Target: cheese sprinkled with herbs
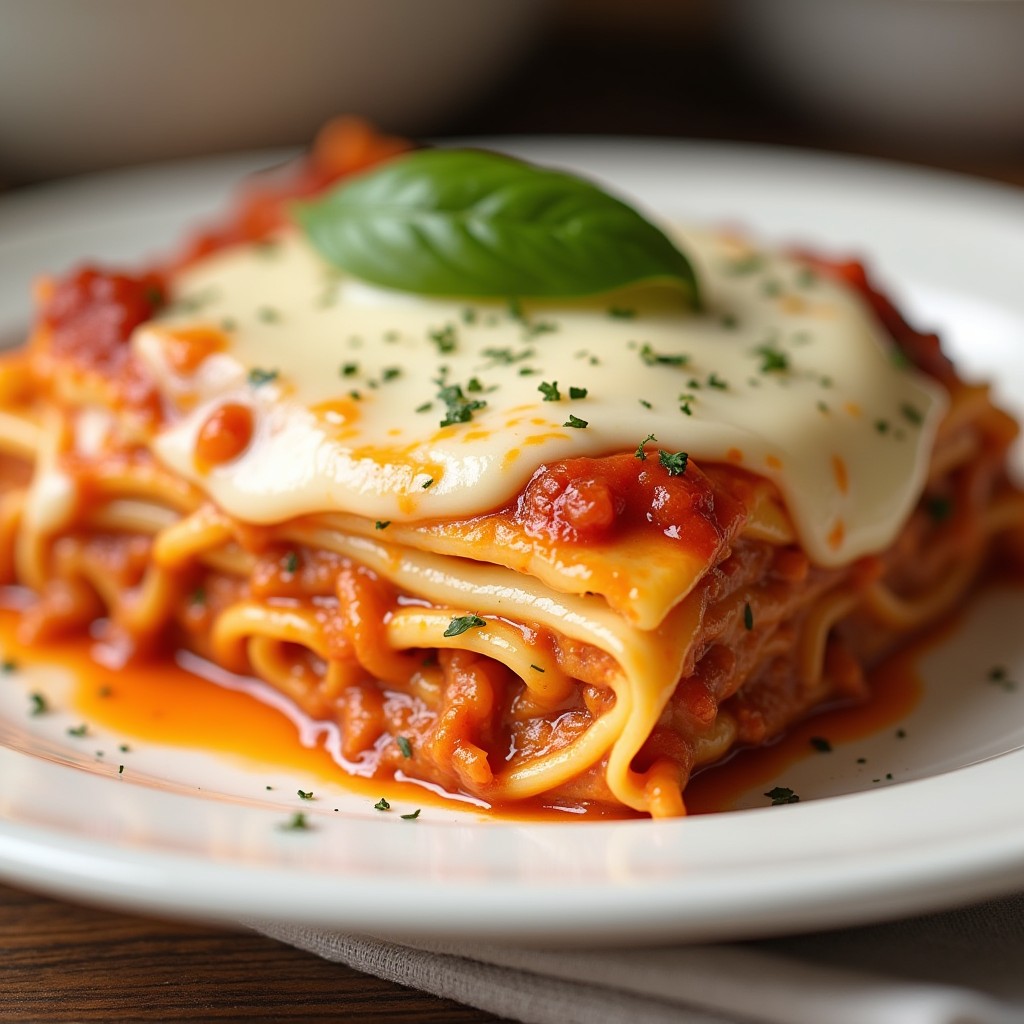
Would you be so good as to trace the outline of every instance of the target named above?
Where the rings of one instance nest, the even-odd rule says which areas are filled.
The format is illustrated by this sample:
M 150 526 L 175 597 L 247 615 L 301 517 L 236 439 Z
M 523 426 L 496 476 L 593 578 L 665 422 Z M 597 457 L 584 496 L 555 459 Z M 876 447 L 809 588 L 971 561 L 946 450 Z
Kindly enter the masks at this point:
M 158 460 L 199 487 L 223 510 L 248 522 L 273 523 L 321 512 L 350 512 L 380 523 L 477 515 L 512 500 L 542 463 L 635 450 L 639 436 L 655 434 L 673 472 L 684 454 L 696 464 L 727 460 L 777 483 L 810 557 L 822 565 L 840 565 L 889 545 L 922 492 L 930 447 L 946 403 L 938 386 L 892 358 L 894 349 L 857 293 L 797 261 L 700 232 L 677 232 L 701 282 L 702 308 L 696 313 L 671 289 L 641 286 L 572 301 L 426 298 L 367 285 L 328 265 L 298 232 L 286 229 L 273 238 L 273 259 L 247 244 L 204 257 L 177 275 L 159 323 L 138 327 L 130 343 L 162 391 L 170 422 L 150 443 Z M 213 409 L 232 400 L 251 406 L 255 425 L 252 441 L 238 459 L 205 472 L 193 459 L 198 431 Z M 193 373 L 174 368 L 163 342 L 167 328 L 225 321 L 235 325 L 222 350 L 207 356 Z M 253 367 L 280 373 L 273 386 L 252 386 L 247 376 Z M 846 465 L 846 488 L 840 490 L 832 470 L 836 456 Z

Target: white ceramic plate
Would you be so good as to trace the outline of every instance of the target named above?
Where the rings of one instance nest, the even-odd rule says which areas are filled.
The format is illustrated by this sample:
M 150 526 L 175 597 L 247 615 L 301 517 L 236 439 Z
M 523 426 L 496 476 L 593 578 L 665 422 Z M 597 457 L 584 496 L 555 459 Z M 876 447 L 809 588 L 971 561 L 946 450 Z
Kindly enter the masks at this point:
M 120 907 L 225 920 L 263 917 L 380 934 L 598 943 L 728 938 L 854 923 L 950 905 L 1024 885 L 1024 816 L 1018 811 L 1024 776 L 1024 596 L 1009 589 L 983 595 L 963 628 L 922 662 L 929 692 L 903 723 L 899 741 L 894 728 L 794 766 L 779 781 L 802 794 L 799 804 L 768 808 L 761 785 L 739 802 L 746 810 L 669 822 L 512 824 L 431 806 L 415 823 L 375 811 L 365 796 L 317 780 L 317 800 L 303 805 L 293 793 L 311 780 L 213 755 L 133 742 L 131 754 L 95 756 L 133 738 L 92 731 L 87 742 L 66 735 L 75 718 L 60 708 L 65 680 L 57 673 L 0 679 L 0 875 L 14 883 Z M 937 174 L 826 156 L 730 146 L 654 142 L 504 140 L 509 151 L 586 171 L 666 216 L 742 225 L 771 242 L 803 241 L 823 251 L 865 253 L 917 320 L 937 325 L 967 373 L 994 375 L 1003 401 L 1024 412 L 1024 197 L 1018 191 Z M 265 154 L 135 171 L 22 193 L 0 200 L 0 336 L 27 323 L 27 285 L 38 269 L 60 270 L 84 256 L 128 260 L 172 245 L 184 226 L 217 209 L 240 174 L 273 158 Z M 57 710 L 35 718 L 25 714 L 31 688 L 44 688 Z M 315 827 L 306 832 L 284 832 L 279 826 L 301 808 Z M 1008 682 L 993 686 L 988 671 L 1006 665 Z

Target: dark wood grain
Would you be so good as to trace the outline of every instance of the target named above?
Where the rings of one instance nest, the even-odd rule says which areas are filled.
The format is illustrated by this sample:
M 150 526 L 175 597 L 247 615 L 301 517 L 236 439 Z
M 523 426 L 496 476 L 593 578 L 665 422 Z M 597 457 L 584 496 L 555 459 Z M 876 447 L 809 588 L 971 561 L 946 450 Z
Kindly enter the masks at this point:
M 481 1024 L 500 1020 L 489 1014 L 377 979 L 249 932 L 233 932 L 192 924 L 174 923 L 88 909 L 0 885 L 0 1022 L 184 1021 L 287 1020 L 436 1024 Z

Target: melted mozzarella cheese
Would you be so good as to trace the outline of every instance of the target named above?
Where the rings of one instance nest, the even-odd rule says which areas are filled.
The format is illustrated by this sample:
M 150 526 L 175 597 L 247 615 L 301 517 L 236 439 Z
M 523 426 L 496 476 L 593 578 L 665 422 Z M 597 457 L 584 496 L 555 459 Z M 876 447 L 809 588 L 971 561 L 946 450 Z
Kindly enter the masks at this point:
M 648 453 L 685 451 L 698 462 L 730 462 L 776 481 L 810 557 L 821 564 L 838 565 L 889 545 L 920 494 L 934 434 L 945 408 L 944 392 L 921 374 L 896 367 L 888 343 L 857 295 L 781 256 L 754 252 L 732 240 L 680 231 L 680 242 L 695 264 L 706 306 L 699 315 L 685 309 L 671 289 L 635 289 L 584 301 L 512 304 L 428 299 L 371 288 L 326 265 L 297 232 L 285 232 L 270 245 L 241 246 L 208 257 L 182 273 L 175 284 L 176 311 L 137 330 L 132 343 L 159 381 L 172 416 L 151 443 L 158 459 L 205 490 L 227 513 L 249 522 L 272 523 L 305 514 L 342 510 L 381 520 L 464 517 L 500 507 L 519 491 L 541 463 L 631 450 L 651 435 Z M 247 404 L 254 412 L 254 436 L 244 452 L 228 464 L 199 469 L 195 457 L 197 435 L 212 411 L 226 402 Z M 225 344 L 184 370 L 169 356 L 172 332 L 205 323 L 223 329 Z M 570 398 L 570 389 L 586 389 L 585 397 Z

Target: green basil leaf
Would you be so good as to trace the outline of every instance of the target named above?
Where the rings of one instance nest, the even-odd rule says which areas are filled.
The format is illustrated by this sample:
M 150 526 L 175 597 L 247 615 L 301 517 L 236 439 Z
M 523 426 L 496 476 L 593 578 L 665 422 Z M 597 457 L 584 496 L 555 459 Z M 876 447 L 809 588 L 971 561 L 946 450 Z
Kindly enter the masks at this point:
M 632 208 L 583 179 L 483 151 L 434 149 L 418 151 L 343 183 L 321 197 L 294 205 L 294 216 L 314 246 L 328 262 L 365 281 L 388 288 L 428 295 L 488 297 L 565 298 L 596 294 L 639 283 L 664 283 L 678 287 L 692 306 L 698 306 L 697 283 L 689 261 L 662 232 Z

